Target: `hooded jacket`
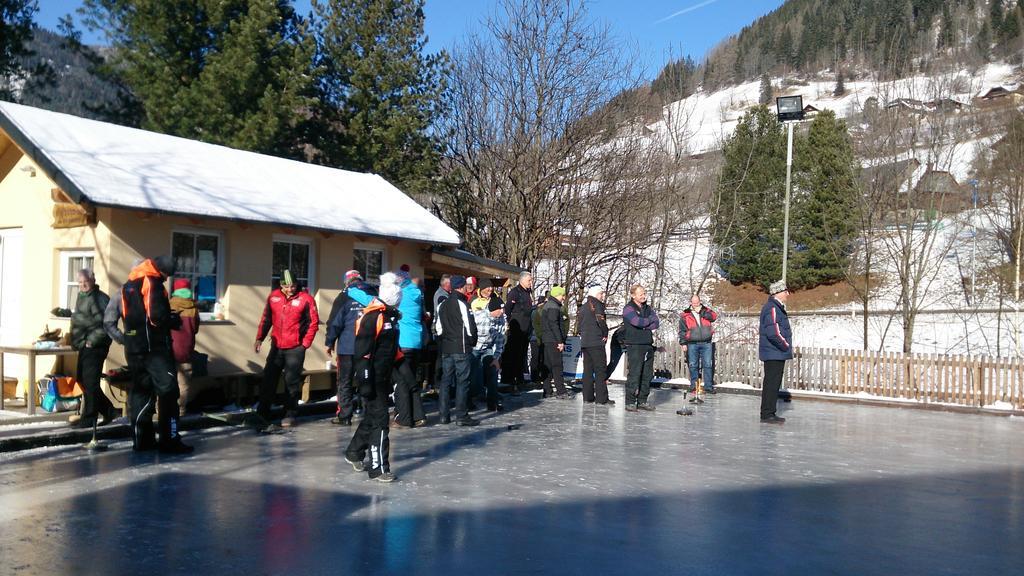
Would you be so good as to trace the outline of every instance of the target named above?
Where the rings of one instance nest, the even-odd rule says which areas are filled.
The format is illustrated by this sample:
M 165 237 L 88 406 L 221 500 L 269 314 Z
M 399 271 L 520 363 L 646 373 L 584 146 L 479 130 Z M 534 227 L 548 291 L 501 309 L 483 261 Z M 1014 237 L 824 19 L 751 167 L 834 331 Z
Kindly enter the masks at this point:
M 581 348 L 604 348 L 608 336 L 609 330 L 607 323 L 605 303 L 592 296 L 588 296 L 586 300 L 578 311 L 577 324 L 581 338 Z
M 109 297 L 95 286 L 90 292 L 80 292 L 77 299 L 74 312 L 71 318 L 71 345 L 77 350 L 81 350 L 89 346 L 94 348 L 109 347 L 111 343 L 111 339 L 107 334 L 104 328 L 104 317 L 105 309 L 109 303 Z
M 408 278 L 401 283 L 402 295 L 398 308 L 401 315 L 399 323 L 399 345 L 405 349 L 420 349 L 423 345 L 423 294 L 420 288 Z
M 449 297 L 441 303 L 435 324 L 440 340 L 440 350 L 442 354 L 469 354 L 478 342 L 477 327 L 464 295 L 457 291 L 453 291 Z
M 300 346 L 307 349 L 312 345 L 318 327 L 319 317 L 315 300 L 304 290 L 297 290 L 290 299 L 279 289 L 270 293 L 258 326 L 257 341 L 263 341 L 270 333 L 273 346 L 279 349 L 290 349 Z
M 152 259 L 147 259 L 134 268 L 129 275 L 128 281 L 121 287 L 121 314 L 124 326 L 124 340 L 125 352 L 129 354 L 141 354 L 171 350 L 171 330 L 177 326 L 179 321 L 176 315 L 172 314 L 166 289 L 164 285 L 165 277 L 157 268 Z
M 759 359 L 763 361 L 768 360 L 788 360 L 793 358 L 792 332 L 785 306 L 772 295 L 763 306 L 760 315 L 759 344 Z
M 709 342 L 713 339 L 714 329 L 712 323 L 717 320 L 717 314 L 713 310 L 706 306 L 702 306 L 701 310 L 698 314 L 700 318 L 699 322 L 695 316 L 692 307 L 686 308 L 680 315 L 678 340 L 680 344 Z
M 191 362 L 196 343 L 196 335 L 199 331 L 200 317 L 195 301 L 189 297 L 172 296 L 170 300 L 171 309 L 181 317 L 181 324 L 179 328 L 172 330 L 172 346 L 175 360 L 178 364 Z
M 335 348 L 338 355 L 348 356 L 355 354 L 355 325 L 364 312 L 365 308 L 370 305 L 376 292 L 372 286 L 360 281 L 352 284 L 334 300 L 328 322 L 326 340 L 327 347 Z
M 363 313 L 352 328 L 355 336 L 354 349 L 354 368 L 355 380 L 359 393 L 365 398 L 374 398 L 378 390 L 391 388 L 392 374 L 396 362 L 403 357 L 399 345 L 399 312 L 393 307 L 385 305 L 378 300 L 373 300 L 369 306 L 365 307 Z
M 504 350 L 506 339 L 506 319 L 504 315 L 492 316 L 493 310 L 489 307 L 493 300 L 489 301 L 479 297 L 472 306 L 474 318 L 477 328 L 478 340 L 473 352 L 491 356 L 500 357 Z

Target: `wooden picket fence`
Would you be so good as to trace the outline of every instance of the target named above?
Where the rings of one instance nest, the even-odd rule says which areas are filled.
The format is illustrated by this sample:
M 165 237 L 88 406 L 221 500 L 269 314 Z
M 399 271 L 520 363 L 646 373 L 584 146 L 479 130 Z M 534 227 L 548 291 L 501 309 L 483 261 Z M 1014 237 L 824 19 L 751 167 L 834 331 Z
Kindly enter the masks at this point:
M 997 358 L 984 356 L 917 354 L 855 350 L 796 348 L 794 359 L 787 364 L 784 383 L 787 388 L 845 395 L 867 394 L 878 398 L 975 407 L 989 406 L 997 402 L 1008 403 L 1016 410 L 1024 410 L 1024 360 L 1017 358 Z M 716 382 L 739 382 L 760 388 L 763 375 L 762 364 L 758 359 L 757 348 L 751 344 L 716 344 Z M 685 357 L 678 346 L 672 346 L 666 351 L 665 366 L 676 376 L 686 377 L 688 373 Z

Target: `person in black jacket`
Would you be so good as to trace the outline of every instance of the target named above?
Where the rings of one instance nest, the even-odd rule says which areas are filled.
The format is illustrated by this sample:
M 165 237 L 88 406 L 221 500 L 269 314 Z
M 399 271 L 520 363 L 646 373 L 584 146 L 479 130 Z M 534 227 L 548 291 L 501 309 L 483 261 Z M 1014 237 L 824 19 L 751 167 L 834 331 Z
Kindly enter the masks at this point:
M 358 472 L 367 471 L 370 478 L 382 482 L 391 482 L 396 479 L 390 470 L 389 421 L 387 400 L 393 391 L 393 374 L 396 364 L 402 357 L 399 345 L 399 323 L 400 315 L 397 309 L 402 294 L 396 274 L 384 273 L 380 280 L 379 296 L 373 299 L 355 325 L 355 379 L 358 391 L 365 404 L 365 415 L 356 430 L 346 450 L 345 459 Z M 369 465 L 363 462 L 369 453 Z
M 654 345 L 654 332 L 661 326 L 656 312 L 646 302 L 646 292 L 643 286 L 636 284 L 630 290 L 631 299 L 623 309 L 623 332 L 622 339 L 627 360 L 627 376 L 625 390 L 625 410 L 632 412 L 639 410 L 654 411 L 654 406 L 649 404 L 650 383 L 653 377 Z
M 600 286 L 593 286 L 588 291 L 587 299 L 579 309 L 577 323 L 580 335 L 583 358 L 583 400 L 585 404 L 595 403 L 605 405 L 614 405 L 614 401 L 609 399 L 607 383 L 607 362 L 606 347 L 609 332 L 605 312 L 605 289 Z
M 510 290 L 506 299 L 505 310 L 507 321 L 507 340 L 501 363 L 505 370 L 505 380 L 513 384 L 513 393 L 517 394 L 525 384 L 524 374 L 526 362 L 526 358 L 532 328 L 531 317 L 533 310 L 533 277 L 528 271 L 520 274 L 519 283 Z
M 541 337 L 543 342 L 544 356 L 550 371 L 548 377 L 544 382 L 544 398 L 553 396 L 559 399 L 565 399 L 570 398 L 564 385 L 562 362 L 562 353 L 564 349 L 566 336 L 562 319 L 562 308 L 565 298 L 565 287 L 555 285 L 550 291 L 550 295 L 541 312 Z
M 177 374 L 171 344 L 171 330 L 180 325 L 180 320 L 172 312 L 164 282 L 175 273 L 174 261 L 167 255 L 155 259 L 145 260 L 131 271 L 128 280 L 121 289 L 121 300 L 125 355 L 133 381 L 128 397 L 129 414 L 134 451 L 142 451 L 157 448 L 164 453 L 190 453 L 194 449 L 182 442 L 177 430 L 179 390 L 177 384 Z M 151 416 L 159 405 L 159 444 L 155 442 Z
M 455 387 L 455 421 L 458 426 L 474 426 L 480 423 L 469 416 L 468 409 L 472 362 L 472 351 L 477 342 L 477 329 L 474 317 L 467 302 L 467 291 L 465 277 L 455 276 L 451 278 L 452 293 L 440 305 L 435 326 L 436 331 L 439 336 L 443 370 L 439 393 L 439 407 L 442 423 L 446 424 L 451 423 L 450 404 L 451 387 Z

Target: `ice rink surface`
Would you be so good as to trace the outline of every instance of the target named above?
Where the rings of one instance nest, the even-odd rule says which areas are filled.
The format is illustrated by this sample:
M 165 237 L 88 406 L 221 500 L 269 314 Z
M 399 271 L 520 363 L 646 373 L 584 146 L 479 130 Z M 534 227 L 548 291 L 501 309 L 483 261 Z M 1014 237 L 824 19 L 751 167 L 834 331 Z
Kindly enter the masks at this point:
M 683 400 L 680 392 L 653 391 L 656 413 L 626 414 L 621 407 L 621 387 L 613 387 L 617 408 L 583 406 L 581 400 L 540 400 L 538 392 L 506 400 L 507 412 L 487 415 L 477 429 L 438 425 L 392 432 L 394 485 L 378 484 L 355 472 L 341 458 L 352 429 L 335 427 L 324 420 L 306 420 L 289 434 L 263 437 L 237 427 L 194 432 L 187 439 L 198 448 L 190 458 L 132 453 L 124 442 L 92 455 L 75 446 L 0 455 L 0 574 L 135 575 L 330 575 L 707 574 L 1020 574 L 1024 559 L 1024 419 L 804 401 L 779 406 L 789 420 L 782 428 L 758 423 L 756 397 L 719 394 L 687 418 L 674 415 Z

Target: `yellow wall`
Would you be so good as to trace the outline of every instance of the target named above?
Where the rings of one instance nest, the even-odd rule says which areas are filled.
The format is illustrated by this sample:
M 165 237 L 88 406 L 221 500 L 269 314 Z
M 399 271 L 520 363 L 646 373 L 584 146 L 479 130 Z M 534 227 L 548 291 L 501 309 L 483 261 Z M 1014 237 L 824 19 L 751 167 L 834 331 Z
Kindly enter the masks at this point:
M 362 240 L 350 235 L 286 229 L 269 225 L 246 225 L 222 220 L 180 217 L 116 209 L 98 209 L 96 226 L 57 231 L 51 227 L 51 190 L 55 186 L 38 167 L 34 179 L 18 168 L 32 163 L 27 157 L 22 157 L 0 182 L 0 227 L 23 227 L 25 236 L 25 271 L 22 282 L 23 313 L 21 319 L 23 344 L 30 344 L 43 330 L 44 325 L 67 327 L 68 321 L 51 318 L 50 311 L 58 304 L 59 250 L 71 248 L 95 250 L 97 284 L 108 294 L 124 283 L 134 259 L 171 253 L 172 230 L 188 230 L 220 233 L 225 290 L 222 301 L 227 320 L 202 325 L 197 341 L 199 351 L 209 354 L 211 375 L 239 371 L 260 372 L 270 341 L 265 344 L 262 355 L 252 350 L 257 326 L 270 286 L 274 234 L 311 238 L 315 252 L 315 296 L 323 323 L 340 288 L 344 272 L 353 267 L 353 247 L 362 244 L 378 244 L 386 249 L 386 269 L 396 270 L 401 264 L 410 264 L 414 275 L 421 275 L 424 245 L 406 241 L 394 242 L 376 239 Z M 324 368 L 327 357 L 323 347 L 325 327 L 322 323 L 306 363 L 307 369 Z M 123 352 L 116 344 L 112 348 L 108 364 L 123 365 Z M 22 371 L 12 356 L 7 356 L 8 375 Z M 38 368 L 40 376 L 51 368 L 41 362 Z M 21 155 L 15 147 L 7 145 L 8 154 Z M 0 177 L 6 155 L 0 151 Z

